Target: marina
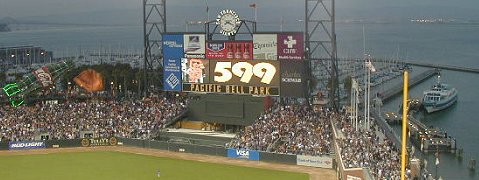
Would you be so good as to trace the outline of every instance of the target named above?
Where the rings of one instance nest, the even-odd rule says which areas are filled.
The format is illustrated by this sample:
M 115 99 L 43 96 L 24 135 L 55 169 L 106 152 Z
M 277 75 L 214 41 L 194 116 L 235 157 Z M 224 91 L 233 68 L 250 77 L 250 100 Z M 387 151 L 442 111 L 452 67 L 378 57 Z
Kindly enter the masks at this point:
M 367 99 L 371 100 L 370 119 L 380 128 L 379 137 L 389 139 L 396 149 L 401 149 L 401 137 L 399 132 L 402 115 L 397 111 L 402 99 L 402 72 L 405 68 L 411 73 L 409 84 L 411 100 L 417 98 L 419 106 L 423 105 L 424 91 L 431 89 L 431 85 L 435 84 L 435 76 L 441 73 L 444 81 L 449 83 L 461 93 L 456 102 L 449 104 L 443 110 L 427 113 L 415 107 L 409 114 L 409 131 L 408 146 L 415 151 L 416 160 L 411 160 L 411 164 L 417 164 L 418 170 L 434 174 L 436 179 L 458 179 L 473 180 L 478 179 L 479 175 L 476 169 L 476 161 L 479 157 L 479 135 L 475 129 L 479 128 L 475 114 L 479 105 L 479 96 L 474 87 L 479 87 L 477 76 L 479 69 L 476 62 L 479 36 L 477 27 L 458 24 L 451 25 L 428 23 L 410 23 L 364 24 L 362 20 L 358 20 L 359 23 L 345 23 L 337 25 L 339 66 L 338 71 L 340 85 L 339 92 L 341 100 L 348 101 L 348 92 L 344 80 L 350 76 L 356 78 L 362 91 L 367 83 L 372 87 Z M 42 63 L 48 63 L 67 56 L 79 65 L 84 65 L 124 63 L 136 67 L 143 68 L 143 54 L 141 48 L 143 39 L 139 37 L 140 27 L 104 27 L 100 28 L 78 28 L 46 30 L 34 30 L 12 31 L 1 34 L 0 53 L 6 58 L 1 62 L 13 67 L 14 61 L 25 63 L 8 71 L 10 81 L 18 72 L 29 72 Z M 37 61 L 26 55 L 27 50 L 12 57 L 8 47 L 21 47 L 26 44 L 33 49 L 36 57 L 42 51 L 54 53 L 54 58 L 45 58 Z M 286 13 L 281 19 L 281 31 L 297 31 L 305 20 Z M 375 55 L 371 61 L 377 71 L 370 74 L 370 83 L 363 81 L 366 77 L 363 59 L 342 58 L 362 54 L 364 51 Z M 261 30 L 274 31 L 278 29 L 277 17 L 267 16 L 261 5 L 258 26 Z M 196 22 L 194 16 L 168 22 L 168 31 L 177 32 L 185 29 L 181 22 L 186 21 L 186 29 L 202 29 L 201 25 L 194 26 L 187 22 Z M 360 32 L 366 25 L 368 46 L 364 47 L 360 39 Z M 359 101 L 360 115 L 366 115 L 363 101 L 364 93 L 360 91 Z M 393 51 L 396 57 L 390 58 Z M 20 60 L 20 56 L 25 56 L 24 60 Z M 318 76 L 329 76 L 325 73 Z M 438 158 L 441 163 L 435 163 Z M 74 26 L 85 25 L 81 23 Z M 127 47 L 119 45 L 127 44 Z M 293 21 L 298 24 L 289 23 Z M 325 84 L 329 82 L 318 82 Z M 420 18 L 408 17 L 414 19 Z

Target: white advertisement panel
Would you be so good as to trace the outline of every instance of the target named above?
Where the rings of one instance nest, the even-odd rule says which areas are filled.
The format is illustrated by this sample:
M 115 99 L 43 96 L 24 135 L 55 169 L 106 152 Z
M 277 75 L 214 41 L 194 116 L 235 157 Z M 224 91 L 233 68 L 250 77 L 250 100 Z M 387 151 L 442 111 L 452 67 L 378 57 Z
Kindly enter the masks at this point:
M 309 166 L 313 167 L 328 168 L 332 168 L 332 158 L 328 156 L 313 156 L 297 155 L 297 165 Z
M 277 60 L 278 57 L 277 52 L 278 51 L 277 46 L 277 34 L 254 34 L 253 37 L 253 59 L 256 60 Z
M 184 37 L 184 53 L 186 58 L 205 58 L 205 35 L 203 34 L 185 34 Z

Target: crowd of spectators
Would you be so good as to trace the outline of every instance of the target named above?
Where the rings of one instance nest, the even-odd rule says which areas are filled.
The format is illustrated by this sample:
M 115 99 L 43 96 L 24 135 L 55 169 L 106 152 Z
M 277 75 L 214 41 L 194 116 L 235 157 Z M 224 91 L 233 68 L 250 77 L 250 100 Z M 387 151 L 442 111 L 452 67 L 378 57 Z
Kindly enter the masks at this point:
M 85 100 L 81 102 L 49 103 L 38 103 L 34 105 L 17 107 L 4 106 L 0 111 L 0 138 L 4 141 L 17 141 L 32 140 L 40 134 L 48 133 L 49 139 L 71 139 L 80 138 L 80 132 L 93 132 L 94 137 L 108 137 L 113 136 L 131 138 L 149 138 L 150 133 L 158 130 L 163 127 L 166 122 L 176 117 L 186 109 L 187 101 L 185 98 L 177 97 L 168 98 L 155 96 L 136 100 Z
M 378 134 L 381 130 L 373 123 L 371 131 L 366 131 L 360 128 L 356 131 L 352 126 L 345 113 L 336 113 L 331 116 L 334 120 L 336 128 L 343 134 L 344 138 L 337 138 L 337 142 L 340 149 L 340 154 L 345 168 L 357 168 L 362 167 L 369 168 L 372 175 L 375 179 L 400 179 L 400 171 L 401 167 L 400 160 L 400 155 L 398 151 L 396 151 L 391 141 L 386 138 L 380 138 Z
M 319 155 L 331 153 L 332 132 L 327 110 L 314 110 L 307 106 L 299 105 L 287 105 L 285 106 L 274 106 L 260 116 L 253 125 L 248 126 L 235 137 L 228 145 L 229 147 L 283 153 L 306 155 Z

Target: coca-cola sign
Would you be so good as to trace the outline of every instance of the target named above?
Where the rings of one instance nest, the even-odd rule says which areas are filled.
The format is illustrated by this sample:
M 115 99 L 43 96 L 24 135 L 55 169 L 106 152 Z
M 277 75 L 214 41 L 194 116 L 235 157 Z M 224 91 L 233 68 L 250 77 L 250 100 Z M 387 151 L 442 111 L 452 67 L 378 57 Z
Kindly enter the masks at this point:
M 49 72 L 48 68 L 47 67 L 43 67 L 34 71 L 33 73 L 36 77 L 40 84 L 45 88 L 52 86 L 54 83 L 53 84 L 53 79 Z

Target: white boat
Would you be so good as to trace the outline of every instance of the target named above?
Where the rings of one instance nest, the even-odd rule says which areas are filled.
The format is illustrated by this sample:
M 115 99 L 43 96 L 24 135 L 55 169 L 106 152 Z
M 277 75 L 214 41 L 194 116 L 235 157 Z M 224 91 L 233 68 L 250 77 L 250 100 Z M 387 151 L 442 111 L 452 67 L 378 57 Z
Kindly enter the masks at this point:
M 424 91 L 423 101 L 423 105 L 427 112 L 430 113 L 442 110 L 447 108 L 454 104 L 457 101 L 458 97 L 458 93 L 456 89 L 446 84 L 440 82 L 440 76 L 438 76 L 437 84 L 433 85 L 431 89 L 429 90 Z

